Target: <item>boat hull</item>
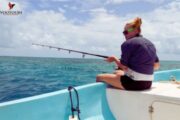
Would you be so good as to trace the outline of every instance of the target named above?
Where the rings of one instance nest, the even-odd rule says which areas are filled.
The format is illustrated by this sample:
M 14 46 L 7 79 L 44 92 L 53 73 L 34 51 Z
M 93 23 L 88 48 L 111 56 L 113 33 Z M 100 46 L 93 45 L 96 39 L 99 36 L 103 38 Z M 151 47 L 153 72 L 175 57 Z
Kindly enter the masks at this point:
M 0 119 L 3 120 L 68 120 L 71 113 L 70 97 L 69 96 L 68 90 L 61 90 L 59 91 L 50 93 L 36 96 L 22 99 L 8 102 L 0 104 Z M 80 108 L 81 113 L 80 114 L 81 120 L 115 120 L 108 106 L 106 96 L 106 85 L 101 83 L 94 83 L 96 84 L 91 84 L 83 86 L 77 87 L 76 90 L 77 88 L 79 94 Z M 74 104 L 77 105 L 75 100 L 77 99 L 73 98 Z M 77 114 L 76 111 L 75 114 Z

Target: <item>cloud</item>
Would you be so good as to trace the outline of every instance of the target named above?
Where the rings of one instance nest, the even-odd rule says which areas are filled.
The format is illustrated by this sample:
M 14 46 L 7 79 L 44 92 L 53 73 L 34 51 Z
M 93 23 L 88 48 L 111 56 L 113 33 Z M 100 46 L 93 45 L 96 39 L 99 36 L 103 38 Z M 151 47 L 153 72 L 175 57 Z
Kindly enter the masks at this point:
M 107 0 L 106 3 L 107 4 L 121 4 L 127 2 L 143 2 L 156 3 L 157 4 L 162 3 L 168 0 L 157 0 L 159 1 L 155 0 Z
M 180 12 L 180 2 L 177 2 L 175 1 L 154 11 L 148 14 L 145 14 L 143 15 L 144 19 L 144 27 L 145 35 L 152 39 L 153 41 L 157 46 L 160 53 L 180 53 L 180 51 L 179 47 L 180 41 L 178 40 L 180 36 L 180 23 L 177 21 L 180 21 L 179 10 Z
M 66 2 L 71 0 L 51 0 L 54 2 Z
M 29 15 L 25 18 L 24 22 L 22 22 L 16 27 L 15 27 L 13 31 L 16 31 L 16 38 L 14 38 L 20 41 L 21 45 L 19 43 L 19 46 L 27 46 L 31 44 L 32 42 L 37 43 L 41 43 L 59 46 L 81 50 L 97 52 L 107 52 L 107 48 L 110 47 L 113 51 L 115 47 L 111 46 L 112 41 L 115 42 L 119 43 L 119 38 L 121 38 L 117 34 L 121 33 L 121 32 L 120 28 L 115 29 L 116 26 L 121 26 L 118 17 L 113 16 L 109 15 L 106 13 L 101 13 L 98 15 L 93 19 L 86 24 L 82 25 L 76 25 L 74 24 L 70 21 L 65 18 L 63 14 L 54 12 L 52 11 L 37 11 Z M 119 50 L 120 43 L 119 45 L 115 44 L 118 48 L 114 50 Z M 108 24 L 113 21 L 115 23 L 113 24 Z
M 180 34 L 180 18 L 179 14 L 180 8 L 180 2 L 174 1 L 153 11 L 148 13 L 134 14 L 129 14 L 125 16 L 119 16 L 114 14 L 110 14 L 104 7 L 92 9 L 89 11 L 92 17 L 89 21 L 83 24 L 77 25 L 72 22 L 72 20 L 66 18 L 63 12 L 57 12 L 49 10 L 35 11 L 35 10 L 31 13 L 24 16 L 18 17 L 11 17 L 0 16 L 0 21 L 2 24 L 0 31 L 2 34 L 0 37 L 0 44 L 1 50 L 0 54 L 10 54 L 13 50 L 8 51 L 7 49 L 10 47 L 14 47 L 14 54 L 16 50 L 19 54 L 21 53 L 26 54 L 30 51 L 34 51 L 30 54 L 35 56 L 40 54 L 40 53 L 44 54 L 43 50 L 36 47 L 31 46 L 31 43 L 37 43 L 48 44 L 56 46 L 68 48 L 90 52 L 108 55 L 115 55 L 120 56 L 120 46 L 124 39 L 122 33 L 124 24 L 129 20 L 133 18 L 138 16 L 142 17 L 143 21 L 143 28 L 142 26 L 143 35 L 151 40 L 157 47 L 158 54 L 180 54 L 180 40 L 179 42 Z M 47 56 L 55 55 L 56 57 L 57 53 L 49 52 L 45 50 Z
M 66 12 L 66 10 L 60 7 L 58 8 L 59 12 L 64 13 Z
M 7 40 L 9 41 L 3 43 L 3 47 L 8 47 L 10 42 L 12 47 L 25 48 L 31 46 L 31 43 L 40 43 L 54 45 L 62 47 L 72 48 L 74 49 L 88 51 L 96 52 L 100 52 L 108 54 L 110 54 L 105 52 L 107 52 L 107 48 L 110 47 L 112 52 L 114 51 L 112 50 L 119 50 L 120 43 L 118 46 L 116 43 L 116 47 L 111 46 L 111 41 L 118 42 L 119 44 L 119 35 L 116 35 L 120 33 L 121 33 L 120 29 L 115 29 L 115 26 L 121 26 L 118 17 L 112 15 L 108 15 L 104 9 L 104 12 L 96 14 L 94 13 L 93 12 L 94 18 L 87 23 L 82 25 L 76 25 L 71 22 L 71 20 L 66 19 L 66 17 L 62 13 L 51 11 L 35 11 L 30 14 L 29 14 L 22 19 L 21 18 L 17 18 L 17 20 L 12 22 L 13 28 L 12 26 L 10 30 L 10 23 L 6 19 L 10 20 L 8 19 L 10 18 L 4 18 L 5 20 L 1 22 L 8 24 L 9 25 L 8 30 L 8 31 L 12 34 L 8 35 L 4 33 L 4 37 L 0 40 L 3 41 Z M 108 23 L 113 22 L 114 24 L 110 24 Z M 116 49 L 113 48 L 118 48 Z

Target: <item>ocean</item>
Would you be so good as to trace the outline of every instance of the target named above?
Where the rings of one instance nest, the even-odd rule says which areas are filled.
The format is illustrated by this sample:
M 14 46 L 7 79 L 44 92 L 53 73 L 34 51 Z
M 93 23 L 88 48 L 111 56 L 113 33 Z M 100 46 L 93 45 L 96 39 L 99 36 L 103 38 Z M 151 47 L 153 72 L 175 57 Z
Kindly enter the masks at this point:
M 18 99 L 27 97 L 41 94 L 59 90 L 65 89 L 69 86 L 77 86 L 96 82 L 96 75 L 102 73 L 112 73 L 115 68 L 115 64 L 110 64 L 101 59 L 66 58 L 49 58 L 27 57 L 7 57 L 1 56 L 0 59 L 0 102 L 3 102 Z M 180 61 L 160 61 L 161 65 L 160 70 L 180 69 Z

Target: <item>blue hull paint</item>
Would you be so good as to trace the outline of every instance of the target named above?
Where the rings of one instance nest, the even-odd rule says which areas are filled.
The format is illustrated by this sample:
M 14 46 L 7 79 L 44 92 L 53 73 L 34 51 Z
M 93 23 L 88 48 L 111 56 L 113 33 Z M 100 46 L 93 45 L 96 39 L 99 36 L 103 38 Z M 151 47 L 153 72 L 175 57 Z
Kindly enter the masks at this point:
M 67 90 L 59 90 L 61 91 L 54 92 L 47 94 L 31 97 L 13 101 L 0 104 L 0 120 L 68 120 L 70 113 L 71 115 L 71 110 L 69 94 Z M 80 112 L 81 120 L 89 119 L 87 120 L 115 120 L 112 114 L 109 109 L 106 99 L 106 88 L 105 84 L 100 83 L 96 84 L 91 84 L 83 86 L 77 87 L 78 93 L 79 91 L 80 106 L 81 114 Z M 73 103 L 76 104 L 76 101 Z
M 178 80 L 180 80 L 180 69 L 174 69 L 176 70 L 171 70 L 161 71 L 155 72 L 155 77 L 154 78 L 155 80 L 153 81 L 159 81 L 164 80 L 162 81 L 166 80 L 170 80 L 172 76 L 173 77 L 174 77 Z

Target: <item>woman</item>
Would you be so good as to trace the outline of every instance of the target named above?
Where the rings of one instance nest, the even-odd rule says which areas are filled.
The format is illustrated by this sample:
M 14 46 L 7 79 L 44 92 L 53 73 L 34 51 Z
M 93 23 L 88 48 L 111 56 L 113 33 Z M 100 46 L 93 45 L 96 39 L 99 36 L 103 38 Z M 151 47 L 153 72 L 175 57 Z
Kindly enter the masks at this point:
M 123 34 L 124 34 L 126 40 L 121 46 L 121 50 L 122 52 L 120 61 L 117 57 L 113 56 L 112 56 L 106 59 L 107 62 L 115 62 L 117 65 L 121 70 L 116 71 L 114 74 L 101 74 L 97 75 L 96 81 L 99 82 L 104 82 L 114 87 L 119 89 L 134 90 L 143 90 L 148 89 L 151 87 L 152 81 L 154 78 L 153 74 L 154 70 L 159 68 L 159 60 L 157 56 L 155 46 L 148 40 L 141 35 L 141 25 L 142 23 L 140 18 L 137 18 L 133 21 L 125 25 Z

